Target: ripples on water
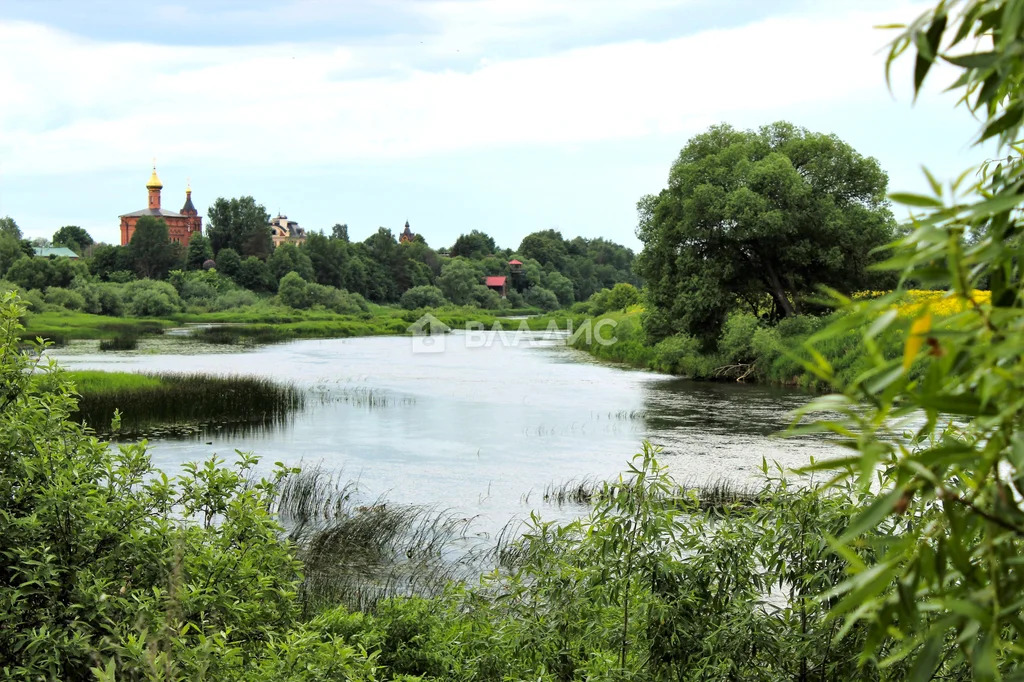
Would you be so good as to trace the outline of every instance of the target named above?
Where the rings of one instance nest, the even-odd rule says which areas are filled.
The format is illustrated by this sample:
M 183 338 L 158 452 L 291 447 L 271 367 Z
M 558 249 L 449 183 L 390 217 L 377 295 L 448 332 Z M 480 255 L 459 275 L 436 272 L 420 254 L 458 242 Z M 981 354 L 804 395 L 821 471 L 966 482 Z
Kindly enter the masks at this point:
M 836 451 L 829 442 L 811 437 L 783 440 L 772 436 L 789 424 L 789 413 L 809 398 L 797 391 L 745 385 L 695 383 L 662 375 L 610 366 L 565 346 L 559 337 L 534 333 L 480 336 L 457 333 L 444 337 L 440 352 L 418 353 L 408 336 L 296 341 L 230 352 L 202 353 L 196 344 L 190 355 L 142 346 L 139 351 L 98 353 L 81 344 L 51 352 L 65 367 L 127 371 L 253 374 L 294 382 L 314 396 L 294 419 L 269 429 L 254 430 L 213 428 L 191 436 L 150 438 L 155 464 L 171 472 L 185 462 L 214 454 L 230 458 L 236 449 L 254 451 L 266 462 L 320 462 L 357 480 L 360 494 L 371 500 L 383 495 L 397 502 L 433 505 L 479 519 L 489 533 L 536 505 L 546 484 L 584 477 L 612 478 L 622 471 L 645 438 L 664 448 L 662 459 L 679 481 L 694 484 L 724 479 L 742 483 L 759 482 L 762 458 L 793 468 Z M 548 508 L 544 516 L 557 517 L 571 512 Z

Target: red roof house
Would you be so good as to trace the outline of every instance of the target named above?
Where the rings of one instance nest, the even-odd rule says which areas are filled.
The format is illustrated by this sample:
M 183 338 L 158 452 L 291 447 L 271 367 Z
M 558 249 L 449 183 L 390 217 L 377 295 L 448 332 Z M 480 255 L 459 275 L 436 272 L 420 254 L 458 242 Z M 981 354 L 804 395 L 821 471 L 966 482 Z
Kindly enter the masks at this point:
M 503 276 L 487 276 L 484 283 L 487 287 L 497 292 L 503 297 L 505 297 L 507 293 L 507 277 Z

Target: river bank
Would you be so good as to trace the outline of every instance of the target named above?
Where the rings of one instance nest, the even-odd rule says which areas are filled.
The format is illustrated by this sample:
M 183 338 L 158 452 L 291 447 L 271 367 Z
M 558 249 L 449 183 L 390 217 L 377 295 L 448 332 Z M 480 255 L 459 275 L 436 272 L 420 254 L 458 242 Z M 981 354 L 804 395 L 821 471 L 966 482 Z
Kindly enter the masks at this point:
M 339 338 L 443 332 L 447 329 L 483 328 L 491 329 L 498 325 L 508 329 L 545 329 L 553 324 L 563 329 L 570 316 L 566 312 L 540 315 L 538 310 L 526 309 L 495 312 L 472 307 L 451 307 L 409 310 L 384 306 L 371 306 L 369 311 L 356 314 L 341 314 L 323 310 L 297 310 L 286 306 L 252 305 L 228 311 L 180 313 L 158 317 L 134 317 L 101 315 L 64 310 L 27 313 L 22 319 L 26 338 L 42 338 L 59 345 L 75 340 L 101 340 L 104 350 L 132 350 L 137 339 L 158 336 L 176 328 L 189 327 L 198 340 L 213 343 L 263 343 L 307 338 Z
M 750 313 L 733 313 L 727 320 L 714 350 L 705 350 L 695 338 L 679 335 L 667 338 L 655 344 L 647 343 L 641 324 L 642 309 L 637 305 L 623 311 L 610 312 L 592 319 L 591 324 L 599 333 L 576 335 L 572 340 L 573 347 L 600 359 L 687 378 L 696 381 L 756 383 L 814 390 L 828 390 L 841 386 L 871 367 L 871 358 L 860 328 L 848 328 L 828 338 L 815 339 L 814 348 L 832 367 L 832 378 L 825 378 L 807 367 L 814 357 L 806 346 L 815 334 L 840 319 L 841 312 L 825 316 L 802 315 L 781 320 L 775 326 L 767 326 Z M 904 335 L 900 329 L 882 335 L 875 339 L 876 351 L 887 357 L 898 357 L 903 351 Z

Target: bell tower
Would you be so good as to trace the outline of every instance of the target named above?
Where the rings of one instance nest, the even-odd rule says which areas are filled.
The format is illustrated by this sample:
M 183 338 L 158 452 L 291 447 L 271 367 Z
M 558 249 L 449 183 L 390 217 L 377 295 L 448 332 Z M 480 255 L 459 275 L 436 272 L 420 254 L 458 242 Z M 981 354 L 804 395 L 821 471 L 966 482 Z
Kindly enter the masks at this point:
M 162 183 L 157 175 L 154 161 L 152 174 L 146 186 L 148 191 L 148 208 L 151 210 L 159 210 L 161 207 L 161 195 Z

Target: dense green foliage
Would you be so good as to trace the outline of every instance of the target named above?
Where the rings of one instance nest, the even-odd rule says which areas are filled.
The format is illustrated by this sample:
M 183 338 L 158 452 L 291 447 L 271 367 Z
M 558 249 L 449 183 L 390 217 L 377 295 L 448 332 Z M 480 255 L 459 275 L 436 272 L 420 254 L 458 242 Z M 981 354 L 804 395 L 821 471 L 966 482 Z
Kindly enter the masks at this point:
M 94 244 L 94 240 L 88 232 L 79 226 L 70 225 L 66 225 L 57 230 L 53 235 L 52 242 L 53 246 L 63 246 L 71 249 L 80 255 L 84 253 L 86 249 Z
M 796 315 L 771 325 L 749 312 L 735 311 L 729 314 L 711 351 L 698 338 L 685 334 L 675 334 L 651 345 L 642 324 L 643 314 L 637 306 L 626 311 L 616 310 L 592 318 L 592 327 L 602 326 L 599 333 L 578 335 L 572 339 L 572 345 L 603 359 L 699 380 L 759 382 L 818 390 L 828 390 L 843 385 L 874 365 L 874 352 L 889 357 L 900 357 L 907 330 L 894 328 L 876 338 L 873 347 L 865 343 L 860 328 L 850 327 L 826 339 L 816 339 L 815 351 L 826 358 L 833 370 L 828 379 L 808 370 L 806 365 L 814 356 L 803 347 L 818 332 L 831 324 L 845 324 L 843 312 L 826 316 Z M 922 363 L 915 363 L 912 372 L 919 373 Z
M 200 233 L 196 233 L 191 236 L 186 252 L 185 260 L 183 269 L 188 270 L 198 270 L 203 269 L 206 263 L 213 260 L 214 254 L 210 240 L 205 236 Z
M 878 352 L 877 338 L 902 324 L 884 300 L 842 301 L 847 312 L 842 322 L 818 333 L 812 340 L 826 342 L 849 328 L 860 327 L 873 365 L 850 381 L 844 394 L 817 401 L 810 409 L 828 410 L 829 420 L 816 427 L 837 432 L 855 451 L 849 460 L 818 464 L 833 471 L 839 481 L 855 481 L 860 490 L 876 489 L 879 496 L 856 516 L 834 545 L 846 555 L 865 545 L 873 548 L 872 560 L 854 562 L 846 579 L 830 591 L 841 600 L 832 610 L 844 627 L 867 626 L 863 658 L 887 667 L 912 663 L 913 679 L 949 679 L 959 667 L 978 680 L 1015 679 L 1024 663 L 1024 602 L 1024 578 L 1018 569 L 1024 545 L 1024 418 L 1024 361 L 1020 352 L 1024 329 L 1020 243 L 1024 197 L 1024 164 L 1019 143 L 1024 115 L 1024 62 L 1019 58 L 1024 39 L 1024 7 L 1019 2 L 970 0 L 958 3 L 941 3 L 901 31 L 891 47 L 890 62 L 912 47 L 916 53 L 913 89 L 918 93 L 933 64 L 940 61 L 959 74 L 952 87 L 982 123 L 978 139 L 997 142 L 1001 159 L 944 185 L 929 175 L 933 196 L 893 195 L 916 212 L 911 233 L 892 248 L 887 265 L 903 277 L 947 289 L 950 297 L 964 304 L 961 313 L 942 317 L 923 307 L 908 330 L 902 353 L 894 357 Z M 902 534 L 882 542 L 869 539 L 878 528 L 896 522 Z M 876 644 L 885 637 L 896 637 L 901 645 L 888 656 L 879 655 Z M 819 357 L 807 367 L 828 380 L 835 370 Z M 991 288 L 991 302 L 979 300 L 974 291 L 983 282 Z M 924 364 L 922 373 L 909 371 L 915 361 Z M 909 440 L 900 436 L 900 424 L 909 431 Z
M 1024 120 L 1024 6 L 1011 0 L 968 0 L 941 4 L 901 32 L 892 45 L 891 60 L 914 46 L 916 91 L 940 58 L 961 71 L 954 87 L 983 122 L 980 140 L 995 138 L 1005 156 L 946 187 L 933 179 L 934 196 L 894 195 L 917 210 L 911 232 L 892 247 L 888 266 L 903 279 L 946 287 L 961 311 L 942 315 L 926 304 L 909 320 L 892 307 L 901 292 L 873 299 L 834 298 L 843 311 L 824 322 L 791 315 L 772 330 L 756 314 L 730 314 L 715 332 L 716 352 L 733 361 L 756 352 L 768 333 L 806 337 L 803 367 L 830 384 L 842 374 L 824 348 L 856 338 L 864 364 L 850 370 L 844 393 L 817 399 L 806 412 L 823 411 L 826 418 L 798 430 L 831 431 L 850 454 L 840 460 L 812 463 L 805 472 L 830 471 L 832 479 L 796 487 L 771 478 L 756 496 L 709 506 L 667 479 L 648 445 L 622 480 L 603 486 L 588 517 L 560 526 L 532 517 L 522 540 L 498 547 L 498 568 L 475 585 L 453 584 L 440 596 L 387 599 L 365 614 L 330 605 L 330 586 L 342 536 L 374 543 L 373 525 L 331 526 L 290 545 L 269 510 L 281 509 L 286 472 L 254 484 L 249 477 L 255 461 L 243 455 L 239 469 L 192 464 L 174 479 L 154 471 L 142 445 L 108 449 L 68 419 L 75 403 L 67 376 L 19 347 L 18 303 L 6 295 L 0 313 L 0 624 L 0 672 L 13 679 L 289 679 L 784 680 L 1018 680 L 1024 659 L 1024 577 L 1018 569 L 1024 546 L 1024 378 L 1020 207 L 1024 200 L 1024 150 L 1014 145 Z M 702 340 L 677 333 L 661 341 L 663 353 L 686 357 Z M 611 290 L 586 303 L 607 311 L 632 306 L 627 290 Z M 543 234 L 523 249 L 539 256 L 548 239 Z M 300 555 L 321 581 L 303 580 Z M 991 302 L 974 294 L 983 281 L 991 287 Z M 964 42 L 985 51 L 965 55 Z
M 781 122 L 743 133 L 723 124 L 691 139 L 671 169 L 668 189 L 640 200 L 638 235 L 645 246 L 636 268 L 647 283 L 648 313 L 644 325 L 653 342 L 680 332 L 708 341 L 717 337 L 727 314 L 740 305 L 758 314 L 763 307 L 771 320 L 800 313 L 805 298 L 823 284 L 848 293 L 873 288 L 866 268 L 873 262 L 872 250 L 892 240 L 895 225 L 885 197 L 887 178 L 874 159 L 865 158 L 833 135 L 818 134 Z
M 243 457 L 240 469 L 222 469 L 215 461 L 187 466 L 181 475 L 170 479 L 154 471 L 143 444 L 110 449 L 69 419 L 76 406 L 68 376 L 18 347 L 18 308 L 7 294 L 0 309 L 0 378 L 4 390 L 0 402 L 0 546 L 0 670 L 7 679 L 88 679 L 90 667 L 116 668 L 119 678 L 195 679 L 197 673 L 222 680 L 267 645 L 269 636 L 295 621 L 294 594 L 300 568 L 289 547 L 278 540 L 279 528 L 266 511 L 274 480 L 251 484 L 248 473 L 255 461 Z
M 170 241 L 168 226 L 164 220 L 150 216 L 142 216 L 137 222 L 128 247 L 128 253 L 139 278 L 165 278 L 168 272 L 182 260 L 182 247 Z
M 246 196 L 229 200 L 222 198 L 215 200 L 208 210 L 207 236 L 210 240 L 213 251 L 217 253 L 226 248 L 230 248 L 242 256 L 256 256 L 266 260 L 273 248 L 269 223 L 270 217 L 263 206 L 256 203 L 252 196 Z
M 238 468 L 223 468 L 217 460 L 187 466 L 174 478 L 154 470 L 143 444 L 109 448 L 69 419 L 76 408 L 71 377 L 18 347 L 17 305 L 7 297 L 2 313 L 3 418 L 0 422 L 0 570 L 5 588 L 0 593 L 0 668 L 6 678 L 216 680 L 535 679 L 783 679 L 801 675 L 833 677 L 853 664 L 864 629 L 833 644 L 836 624 L 813 596 L 840 576 L 848 560 L 831 552 L 820 531 L 843 532 L 849 520 L 846 499 L 773 485 L 751 506 L 749 497 L 721 500 L 711 507 L 670 482 L 646 448 L 625 479 L 602 488 L 589 518 L 558 527 L 533 518 L 522 540 L 498 547 L 499 569 L 474 588 L 453 583 L 439 596 L 371 601 L 372 614 L 353 613 L 336 602 L 341 584 L 375 590 L 374 581 L 347 582 L 344 566 L 387 570 L 392 579 L 425 565 L 419 560 L 391 565 L 386 557 L 440 556 L 455 527 L 443 520 L 416 531 L 417 514 L 380 506 L 366 512 L 339 513 L 348 497 L 344 488 L 325 498 L 308 485 L 288 485 L 284 470 L 254 483 L 254 458 L 242 455 Z M 83 391 L 159 389 L 167 378 L 79 375 Z M 279 509 L 293 525 L 288 541 L 270 511 Z M 403 541 L 385 528 L 392 521 L 413 532 Z
M 531 234 L 522 242 L 538 259 L 520 255 L 525 261 L 515 270 L 509 263 L 518 253 L 497 247 L 492 237 L 475 230 L 459 237 L 450 252 L 433 250 L 420 235 L 401 243 L 384 227 L 359 244 L 350 242 L 346 225 L 336 225 L 328 235 L 312 231 L 298 244 L 287 242 L 273 248 L 265 209 L 251 197 L 216 200 L 209 212 L 208 236 L 194 234 L 186 250 L 171 241 L 164 221 L 151 217 L 140 218 L 129 246 L 94 245 L 85 260 L 35 258 L 31 247 L 13 235 L 0 234 L 0 275 L 19 288 L 25 303 L 35 312 L 62 308 L 110 315 L 135 314 L 114 302 L 134 286 L 135 279 L 171 280 L 181 295 L 181 306 L 160 306 L 170 314 L 182 306 L 194 312 L 250 305 L 257 299 L 300 309 L 323 309 L 345 314 L 367 309 L 365 303 L 438 308 L 454 305 L 508 311 L 529 307 L 546 311 L 568 306 L 618 282 L 637 282 L 632 270 L 633 252 L 605 240 L 565 239 L 552 230 Z M 505 276 L 507 297 L 483 285 L 485 276 Z M 92 243 L 90 236 L 67 227 L 60 238 Z M 98 305 L 86 290 L 104 293 L 110 305 Z M 78 294 L 48 293 L 53 287 L 76 290 Z M 221 278 L 205 276 L 213 268 Z M 298 286 L 292 272 L 305 284 Z
M 0 219 L 0 235 L 11 237 L 18 240 L 22 239 L 22 234 L 20 229 L 16 222 L 10 216 L 6 216 Z

